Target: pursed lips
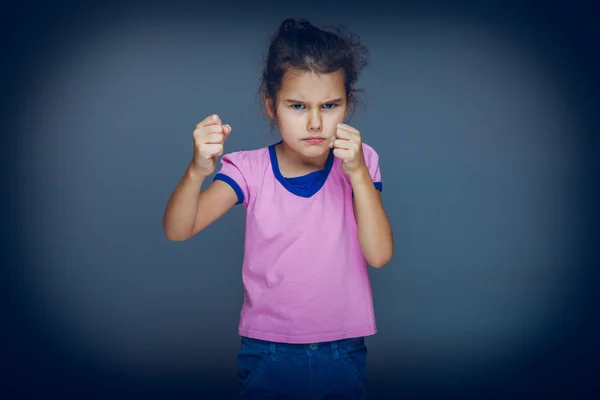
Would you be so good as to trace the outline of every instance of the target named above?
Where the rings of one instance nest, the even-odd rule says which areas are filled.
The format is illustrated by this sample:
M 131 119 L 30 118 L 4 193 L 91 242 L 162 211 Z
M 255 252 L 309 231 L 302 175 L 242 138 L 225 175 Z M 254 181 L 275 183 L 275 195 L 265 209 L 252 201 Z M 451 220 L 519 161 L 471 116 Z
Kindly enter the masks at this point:
M 303 139 L 305 142 L 312 144 L 319 144 L 325 141 L 326 139 L 322 137 L 312 137 Z
M 310 137 L 305 138 L 302 140 L 325 140 L 327 139 L 321 136 L 312 136 Z

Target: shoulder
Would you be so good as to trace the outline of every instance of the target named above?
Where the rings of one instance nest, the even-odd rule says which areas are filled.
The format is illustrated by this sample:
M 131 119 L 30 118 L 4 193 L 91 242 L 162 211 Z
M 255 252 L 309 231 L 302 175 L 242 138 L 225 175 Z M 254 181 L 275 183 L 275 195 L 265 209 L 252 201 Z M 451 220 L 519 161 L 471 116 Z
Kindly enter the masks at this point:
M 376 150 L 370 145 L 365 142 L 362 142 L 363 153 L 364 152 L 375 153 L 376 155 Z
M 241 150 L 227 153 L 222 156 L 222 159 L 226 160 L 235 161 L 258 161 L 266 156 L 268 157 L 268 147 L 264 147 L 262 148 L 246 150 Z
M 373 147 L 368 144 L 364 142 L 362 144 L 363 153 L 367 162 L 378 162 L 379 156 L 377 152 Z
M 236 151 L 224 154 L 221 158 L 221 162 L 224 164 L 230 164 L 245 172 L 257 171 L 264 167 L 269 161 L 268 147 L 264 147 L 262 148 Z
M 378 184 L 381 182 L 381 174 L 379 162 L 379 156 L 375 149 L 371 146 L 365 143 L 362 143 L 363 153 L 366 165 L 370 173 L 373 180 L 377 185 L 379 190 L 382 187 Z

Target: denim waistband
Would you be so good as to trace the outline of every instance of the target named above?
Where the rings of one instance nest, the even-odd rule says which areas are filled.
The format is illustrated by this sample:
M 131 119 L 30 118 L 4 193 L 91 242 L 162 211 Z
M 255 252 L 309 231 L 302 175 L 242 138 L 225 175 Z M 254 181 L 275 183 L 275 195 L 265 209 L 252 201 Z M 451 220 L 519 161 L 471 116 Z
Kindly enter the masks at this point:
M 303 353 L 308 350 L 313 351 L 329 351 L 339 349 L 349 350 L 356 347 L 360 347 L 364 345 L 364 337 L 349 338 L 327 342 L 323 342 L 300 344 L 273 342 L 241 336 L 241 339 L 243 344 L 259 349 L 273 353 L 273 352 L 292 353 Z

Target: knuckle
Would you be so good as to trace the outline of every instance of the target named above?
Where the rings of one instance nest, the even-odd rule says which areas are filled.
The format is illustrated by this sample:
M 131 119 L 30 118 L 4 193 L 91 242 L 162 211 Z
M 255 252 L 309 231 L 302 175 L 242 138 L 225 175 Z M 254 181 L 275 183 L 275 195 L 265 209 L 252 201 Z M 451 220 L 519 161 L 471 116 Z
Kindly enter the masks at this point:
M 198 129 L 194 131 L 194 135 L 198 138 L 200 138 L 204 136 L 205 134 L 205 130 L 203 129 Z

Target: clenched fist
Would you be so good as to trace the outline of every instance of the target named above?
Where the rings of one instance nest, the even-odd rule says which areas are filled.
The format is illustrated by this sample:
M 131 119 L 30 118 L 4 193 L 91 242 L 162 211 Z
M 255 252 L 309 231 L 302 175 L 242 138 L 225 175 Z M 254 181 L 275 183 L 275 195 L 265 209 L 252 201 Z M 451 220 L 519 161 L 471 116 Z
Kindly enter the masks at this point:
M 347 124 L 339 123 L 337 126 L 336 135 L 330 140 L 329 147 L 334 149 L 334 156 L 338 158 L 342 159 L 342 167 L 344 172 L 349 175 L 353 174 L 361 170 L 365 171 L 367 168 L 362 148 L 362 142 L 360 132 Z
M 214 172 L 217 158 L 223 154 L 223 145 L 224 141 L 231 132 L 232 128 L 228 124 L 223 125 L 218 115 L 211 115 L 198 124 L 193 133 L 194 151 L 193 162 L 192 164 L 198 174 L 205 177 L 210 175 Z

